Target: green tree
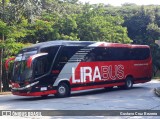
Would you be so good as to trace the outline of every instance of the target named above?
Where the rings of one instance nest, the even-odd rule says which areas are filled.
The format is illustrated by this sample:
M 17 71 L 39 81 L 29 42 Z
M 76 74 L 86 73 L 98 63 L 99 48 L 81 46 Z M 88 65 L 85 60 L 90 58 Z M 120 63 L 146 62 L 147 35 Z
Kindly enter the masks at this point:
M 122 27 L 123 20 L 120 16 L 116 16 L 106 15 L 105 12 L 104 8 L 100 6 L 97 6 L 93 7 L 87 4 L 84 7 L 84 12 L 80 15 L 77 18 L 78 29 L 78 33 L 80 38 L 80 40 L 102 41 L 113 42 L 130 43 L 131 41 L 129 37 L 127 35 L 127 29 L 124 27 Z
M 30 45 L 28 44 L 24 44 L 15 42 L 15 40 L 13 39 L 9 39 L 5 40 L 2 44 L 3 44 L 2 46 L 4 50 L 3 61 L 3 70 L 2 75 L 3 73 L 2 77 L 3 89 L 3 91 L 8 91 L 10 90 L 9 85 L 9 80 L 11 80 L 12 76 L 11 74 L 13 73 L 11 72 L 12 70 L 10 66 L 9 71 L 6 71 L 5 66 L 4 67 L 5 62 L 8 58 L 13 57 L 19 52 L 19 50 L 26 46 Z M 12 65 L 11 63 L 10 65 Z
M 45 20 L 39 20 L 37 19 L 33 24 L 29 25 L 28 29 L 30 30 L 30 34 L 28 34 L 28 36 L 23 40 L 26 42 L 36 43 L 37 42 L 42 42 L 52 40 L 53 32 L 53 27 L 52 29 L 53 22 L 43 21 Z
M 55 23 L 54 28 L 54 29 L 56 33 L 54 34 L 57 34 L 57 38 L 54 39 L 70 40 L 79 40 L 77 30 L 77 28 L 76 15 L 68 15 L 62 18 L 58 18 L 60 19 Z

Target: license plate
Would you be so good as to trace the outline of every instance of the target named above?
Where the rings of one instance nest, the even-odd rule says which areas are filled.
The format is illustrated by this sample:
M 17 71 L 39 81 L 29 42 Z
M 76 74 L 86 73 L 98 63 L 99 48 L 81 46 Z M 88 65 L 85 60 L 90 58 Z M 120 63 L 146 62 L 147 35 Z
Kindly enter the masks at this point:
M 43 91 L 47 90 L 47 87 L 41 87 L 41 89 L 39 90 Z

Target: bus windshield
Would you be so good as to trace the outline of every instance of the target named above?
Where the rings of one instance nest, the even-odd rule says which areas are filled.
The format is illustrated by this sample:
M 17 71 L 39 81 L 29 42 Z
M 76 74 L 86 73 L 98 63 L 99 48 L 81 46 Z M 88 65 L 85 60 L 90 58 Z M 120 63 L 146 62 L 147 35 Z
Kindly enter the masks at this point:
M 33 72 L 32 68 L 28 68 L 27 65 L 27 61 L 30 56 L 35 54 L 38 52 L 36 51 L 32 51 L 28 52 L 24 52 L 20 54 L 19 53 L 15 59 L 13 70 L 13 79 L 11 80 L 18 82 L 29 81 L 32 77 L 32 72 Z

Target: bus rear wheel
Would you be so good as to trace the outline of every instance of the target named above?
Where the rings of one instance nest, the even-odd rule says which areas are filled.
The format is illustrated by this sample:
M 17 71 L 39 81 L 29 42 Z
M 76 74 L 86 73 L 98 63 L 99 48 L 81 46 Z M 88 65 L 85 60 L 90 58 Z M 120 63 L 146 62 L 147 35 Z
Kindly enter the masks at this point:
M 125 83 L 125 87 L 124 85 L 125 89 L 131 89 L 133 86 L 133 79 L 131 77 L 127 77 Z
M 122 86 L 118 86 L 118 88 L 123 89 L 131 89 L 133 86 L 133 78 L 129 77 L 127 77 L 125 81 L 125 84 Z
M 59 84 L 57 88 L 57 92 L 56 96 L 60 98 L 66 97 L 70 96 L 70 87 L 65 83 L 63 82 Z

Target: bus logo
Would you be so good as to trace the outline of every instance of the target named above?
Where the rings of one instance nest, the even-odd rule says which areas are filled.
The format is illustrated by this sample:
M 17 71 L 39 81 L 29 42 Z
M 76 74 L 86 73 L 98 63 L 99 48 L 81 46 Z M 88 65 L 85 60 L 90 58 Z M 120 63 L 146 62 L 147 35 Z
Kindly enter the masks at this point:
M 72 68 L 72 83 L 76 83 L 91 82 L 95 82 L 97 80 L 101 81 L 102 80 L 109 80 L 124 79 L 124 66 L 122 65 L 110 65 L 106 66 L 100 66 L 102 67 L 95 66 L 94 68 L 90 67 L 80 67 L 80 68 L 79 72 L 75 71 L 77 70 L 73 67 Z M 81 75 L 79 76 L 78 76 L 75 74 L 79 73 Z

